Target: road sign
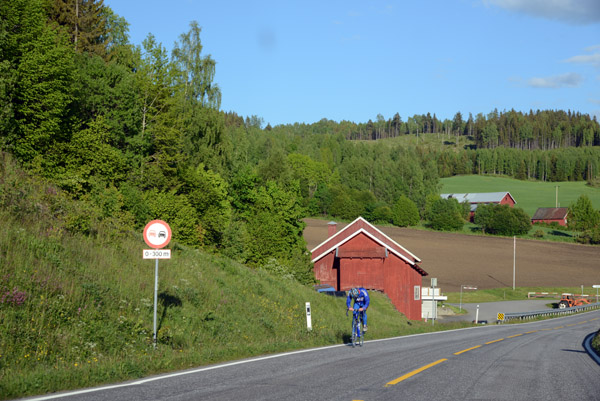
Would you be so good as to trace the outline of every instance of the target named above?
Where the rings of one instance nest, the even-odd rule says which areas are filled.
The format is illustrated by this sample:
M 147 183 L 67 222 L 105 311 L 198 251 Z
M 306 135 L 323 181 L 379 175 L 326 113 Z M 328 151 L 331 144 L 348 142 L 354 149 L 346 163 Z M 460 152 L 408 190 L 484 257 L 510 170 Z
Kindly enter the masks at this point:
M 166 249 L 147 249 L 143 250 L 143 259 L 169 259 L 171 258 L 171 254 L 170 250 Z
M 600 285 L 593 285 L 592 288 L 596 288 L 596 289 L 600 288 Z
M 148 246 L 155 249 L 159 249 L 164 247 L 170 242 L 171 236 L 171 230 L 168 224 L 161 220 L 153 220 L 148 223 L 145 227 L 143 233 L 144 240 Z
M 504 321 L 504 313 L 497 313 L 497 320 L 500 321 Z

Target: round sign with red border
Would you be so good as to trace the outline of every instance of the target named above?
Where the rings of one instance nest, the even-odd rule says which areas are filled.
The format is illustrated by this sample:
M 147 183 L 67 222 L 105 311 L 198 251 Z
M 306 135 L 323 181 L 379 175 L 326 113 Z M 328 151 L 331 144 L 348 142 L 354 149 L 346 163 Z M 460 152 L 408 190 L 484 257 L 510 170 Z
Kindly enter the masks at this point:
M 146 244 L 152 248 L 159 249 L 164 247 L 170 242 L 171 236 L 171 230 L 168 224 L 161 220 L 153 220 L 148 223 L 145 227 L 143 233 L 143 237 Z

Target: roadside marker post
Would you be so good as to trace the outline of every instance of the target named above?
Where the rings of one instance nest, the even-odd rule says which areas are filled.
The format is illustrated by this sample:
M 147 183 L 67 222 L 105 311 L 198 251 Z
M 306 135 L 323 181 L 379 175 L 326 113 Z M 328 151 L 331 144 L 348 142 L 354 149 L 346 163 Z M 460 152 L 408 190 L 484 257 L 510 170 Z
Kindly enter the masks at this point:
M 306 310 L 307 328 L 310 332 L 312 330 L 311 317 L 311 313 L 310 302 L 306 302 L 305 306 Z
M 158 259 L 170 259 L 171 254 L 169 250 L 159 250 L 170 242 L 171 236 L 171 230 L 168 224 L 161 220 L 151 220 L 145 227 L 143 233 L 144 240 L 149 247 L 154 248 L 151 250 L 143 250 L 143 258 L 148 259 L 155 258 L 155 277 L 153 327 L 153 343 L 155 350 L 157 345 L 157 313 L 158 291 Z
M 592 288 L 595 288 L 597 292 L 596 297 L 596 303 L 600 302 L 599 301 L 599 296 L 598 289 L 600 289 L 600 285 L 593 285 Z

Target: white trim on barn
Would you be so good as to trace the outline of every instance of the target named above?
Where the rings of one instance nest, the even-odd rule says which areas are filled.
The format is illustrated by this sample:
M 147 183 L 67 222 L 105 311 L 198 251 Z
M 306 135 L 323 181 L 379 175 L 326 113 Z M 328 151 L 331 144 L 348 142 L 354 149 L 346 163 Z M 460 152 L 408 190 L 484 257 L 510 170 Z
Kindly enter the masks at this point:
M 361 228 L 352 235 L 339 242 L 336 243 L 316 257 L 311 260 L 313 263 L 331 252 L 337 248 L 355 237 L 360 234 L 363 233 L 376 242 L 380 245 L 386 248 L 386 251 L 390 251 L 408 263 L 412 266 L 416 266 L 416 262 L 412 261 L 397 251 L 395 249 L 371 234 L 363 228 Z M 316 249 L 320 247 L 323 243 L 315 248 Z M 394 244 L 399 245 L 392 240 L 391 240 Z M 415 257 L 419 262 L 421 260 Z M 387 240 L 390 238 L 386 236 Z
M 415 259 L 415 262 L 409 262 L 414 265 L 416 263 L 421 262 L 421 259 L 416 256 L 374 226 L 363 218 L 360 216 L 347 225 L 341 230 L 332 236 L 328 238 L 311 250 L 311 253 L 329 241 L 342 233 L 347 229 L 348 229 L 355 223 L 360 220 L 365 223 L 375 231 L 380 234 L 385 238 L 392 244 L 399 248 L 411 257 Z M 331 251 L 332 249 L 330 250 L 319 256 L 319 258 L 314 258 L 313 262 Z M 376 241 L 384 246 L 388 247 L 386 244 L 379 240 Z M 375 239 L 372 235 L 368 234 L 368 232 L 361 229 L 366 233 L 372 238 Z M 340 241 L 338 245 L 347 242 L 345 241 Z M 404 259 L 408 261 L 405 256 L 400 256 Z M 349 238 L 352 238 L 356 235 L 354 235 Z M 395 254 L 398 253 L 394 251 Z

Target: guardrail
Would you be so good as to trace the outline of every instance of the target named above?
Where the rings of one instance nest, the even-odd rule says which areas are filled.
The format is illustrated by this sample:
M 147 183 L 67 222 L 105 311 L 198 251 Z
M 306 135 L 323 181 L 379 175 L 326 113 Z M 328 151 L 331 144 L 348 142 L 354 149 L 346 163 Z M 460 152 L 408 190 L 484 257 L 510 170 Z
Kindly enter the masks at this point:
M 524 320 L 533 319 L 539 317 L 557 316 L 577 313 L 581 312 L 600 308 L 600 302 L 596 303 L 560 309 L 552 309 L 519 313 L 498 313 L 498 323 L 502 323 L 513 320 Z

